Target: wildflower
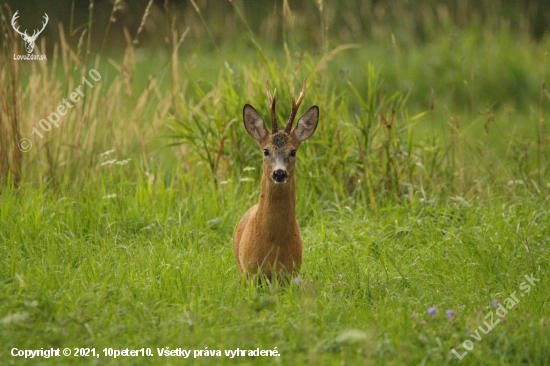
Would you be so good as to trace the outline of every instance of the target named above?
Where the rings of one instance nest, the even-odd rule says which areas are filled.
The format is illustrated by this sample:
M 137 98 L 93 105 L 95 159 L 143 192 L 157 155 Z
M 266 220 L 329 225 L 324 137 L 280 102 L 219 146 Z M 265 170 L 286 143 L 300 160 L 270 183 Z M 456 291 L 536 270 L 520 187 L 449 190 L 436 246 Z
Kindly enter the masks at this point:
M 492 307 L 497 308 L 499 303 L 499 301 L 495 299 L 494 301 L 493 299 L 491 303 Z
M 297 276 L 294 280 L 294 281 L 298 287 L 299 286 L 302 284 L 302 280 L 298 277 Z
M 515 185 L 523 185 L 525 184 L 523 180 L 519 179 L 520 180 L 512 180 L 508 181 L 508 185 L 510 186 Z
M 454 313 L 452 310 L 447 310 L 446 313 L 446 317 L 450 319 L 451 318 L 453 317 Z
M 106 151 L 100 154 L 100 156 L 107 156 L 116 150 L 109 150 L 107 151 Z
M 427 313 L 428 311 L 428 314 L 432 316 L 435 315 L 436 311 L 436 307 L 435 306 L 433 307 L 428 308 Z
M 115 163 L 118 165 L 124 165 L 128 164 L 128 162 L 132 159 L 124 159 L 126 160 L 118 161 Z
M 111 165 L 115 164 L 117 160 L 115 158 L 114 160 L 106 161 L 101 164 L 101 166 L 107 165 Z

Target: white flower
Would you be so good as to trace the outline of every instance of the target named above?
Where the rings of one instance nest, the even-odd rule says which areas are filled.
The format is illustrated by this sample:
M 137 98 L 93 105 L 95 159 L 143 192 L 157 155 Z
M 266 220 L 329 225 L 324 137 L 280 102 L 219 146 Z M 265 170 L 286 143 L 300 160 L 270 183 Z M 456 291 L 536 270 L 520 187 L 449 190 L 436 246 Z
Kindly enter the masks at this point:
M 103 199 L 108 199 L 115 198 L 118 196 L 115 194 L 111 194 L 109 195 L 103 196 Z
M 512 180 L 508 181 L 508 185 L 510 186 L 515 185 L 524 185 L 524 181 L 520 179 L 521 180 Z
M 117 165 L 124 165 L 128 164 L 128 162 L 132 159 L 127 159 L 120 161 L 116 162 Z
M 116 164 L 114 163 L 118 160 L 114 159 L 112 160 L 103 162 L 101 165 L 102 166 L 107 165 L 111 165 Z
M 106 151 L 100 154 L 100 156 L 107 156 L 115 151 L 116 150 L 109 150 L 107 151 Z

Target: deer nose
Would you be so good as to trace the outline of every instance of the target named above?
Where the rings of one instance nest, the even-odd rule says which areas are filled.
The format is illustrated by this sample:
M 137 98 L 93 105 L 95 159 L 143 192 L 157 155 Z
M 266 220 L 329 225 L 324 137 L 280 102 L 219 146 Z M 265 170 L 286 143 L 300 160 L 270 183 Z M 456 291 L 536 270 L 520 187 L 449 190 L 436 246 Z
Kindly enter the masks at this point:
M 288 177 L 288 175 L 286 171 L 282 169 L 278 169 L 273 172 L 273 180 L 280 183 L 285 181 Z

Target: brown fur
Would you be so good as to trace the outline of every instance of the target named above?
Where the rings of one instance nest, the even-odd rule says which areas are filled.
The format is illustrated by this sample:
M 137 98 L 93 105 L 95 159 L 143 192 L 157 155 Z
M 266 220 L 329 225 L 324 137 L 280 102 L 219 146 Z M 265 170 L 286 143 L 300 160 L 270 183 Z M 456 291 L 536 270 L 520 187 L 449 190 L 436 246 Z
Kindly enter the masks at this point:
M 246 276 L 250 274 L 255 275 L 259 271 L 271 279 L 273 270 L 277 273 L 284 273 L 293 275 L 300 270 L 302 261 L 302 241 L 295 215 L 296 198 L 295 193 L 295 179 L 293 169 L 288 169 L 290 176 L 287 182 L 283 184 L 276 184 L 271 178 L 271 172 L 269 164 L 264 161 L 264 172 L 262 178 L 259 203 L 248 210 L 239 223 L 234 236 L 233 245 L 236 258 L 238 263 L 239 273 Z M 280 144 L 282 140 L 292 140 L 282 131 L 268 139 L 272 141 L 264 145 L 271 148 L 274 156 L 281 148 L 285 151 L 293 148 L 292 144 Z M 293 141 L 298 147 L 299 141 Z M 285 134 L 284 139 L 279 135 Z
M 248 133 L 257 141 L 260 148 L 264 153 L 263 168 L 259 203 L 248 210 L 239 223 L 234 235 L 233 246 L 238 265 L 239 274 L 247 278 L 260 273 L 272 280 L 273 275 L 287 279 L 289 274 L 293 277 L 300 271 L 302 260 L 302 241 L 295 213 L 296 201 L 294 168 L 296 160 L 295 154 L 302 142 L 311 137 L 317 125 L 319 114 L 318 106 L 311 107 L 300 120 L 292 132 L 281 131 L 271 134 L 260 116 L 252 106 L 246 104 L 243 110 L 244 125 Z M 295 113 L 298 106 L 293 105 L 293 113 Z M 281 176 L 280 172 L 287 173 Z

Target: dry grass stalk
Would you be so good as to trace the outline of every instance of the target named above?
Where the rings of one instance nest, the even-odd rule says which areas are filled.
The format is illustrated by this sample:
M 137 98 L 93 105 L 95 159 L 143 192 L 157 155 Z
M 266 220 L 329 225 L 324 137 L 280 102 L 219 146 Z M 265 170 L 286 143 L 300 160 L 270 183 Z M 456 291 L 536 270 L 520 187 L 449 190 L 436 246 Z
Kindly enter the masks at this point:
M 19 63 L 13 60 L 13 54 L 18 53 L 20 44 L 19 37 L 15 37 L 13 29 L 8 23 L 8 19 L 12 14 L 8 6 L 4 9 L 0 8 L 1 37 L 4 39 L 2 52 L 4 58 L 0 64 L 0 87 L 2 91 L 0 94 L 0 181 L 4 181 L 11 180 L 15 185 L 19 184 L 21 178 L 23 159 L 21 150 L 17 147 L 21 138 L 20 129 L 20 125 L 22 110 L 21 74 Z

